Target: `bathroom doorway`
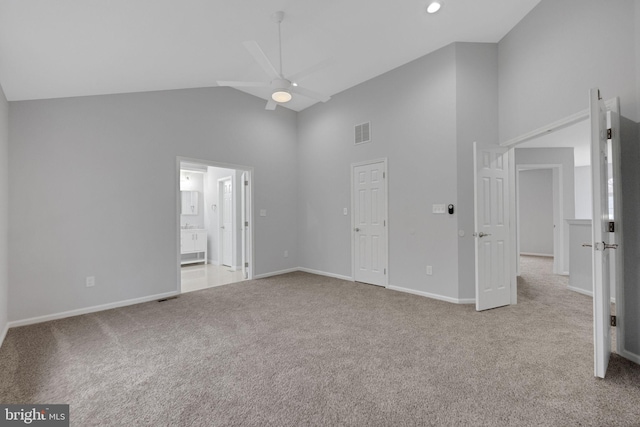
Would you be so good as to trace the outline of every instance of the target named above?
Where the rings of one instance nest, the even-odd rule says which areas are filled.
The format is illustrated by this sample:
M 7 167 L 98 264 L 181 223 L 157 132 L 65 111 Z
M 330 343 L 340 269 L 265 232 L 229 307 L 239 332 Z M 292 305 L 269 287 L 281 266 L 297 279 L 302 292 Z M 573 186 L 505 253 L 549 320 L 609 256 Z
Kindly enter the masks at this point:
M 233 283 L 252 278 L 253 252 L 252 248 L 253 234 L 251 206 L 251 184 L 252 168 L 248 167 L 195 159 L 177 158 L 178 182 L 177 205 L 178 215 L 178 289 L 183 293 Z

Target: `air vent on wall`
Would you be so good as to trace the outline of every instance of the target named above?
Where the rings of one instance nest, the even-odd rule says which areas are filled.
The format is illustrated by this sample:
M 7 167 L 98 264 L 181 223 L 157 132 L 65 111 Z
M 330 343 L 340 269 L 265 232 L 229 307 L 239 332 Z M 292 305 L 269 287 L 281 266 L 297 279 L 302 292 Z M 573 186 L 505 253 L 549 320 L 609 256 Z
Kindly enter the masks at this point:
M 361 124 L 355 126 L 355 145 L 359 144 L 366 143 L 371 141 L 370 126 L 370 121 L 365 123 Z

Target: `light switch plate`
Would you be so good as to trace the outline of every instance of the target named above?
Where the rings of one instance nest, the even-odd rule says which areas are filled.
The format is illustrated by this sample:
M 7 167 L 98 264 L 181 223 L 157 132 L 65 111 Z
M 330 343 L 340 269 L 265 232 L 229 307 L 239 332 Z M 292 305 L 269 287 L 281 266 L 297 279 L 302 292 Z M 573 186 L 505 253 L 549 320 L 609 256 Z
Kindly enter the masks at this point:
M 265 217 L 267 216 L 267 212 L 266 209 L 261 209 L 259 213 L 259 214 L 261 217 Z
M 442 204 L 433 204 L 432 207 L 432 213 L 435 214 L 444 214 L 446 211 L 446 205 Z
M 343 215 L 348 215 L 348 211 L 347 208 L 343 208 Z

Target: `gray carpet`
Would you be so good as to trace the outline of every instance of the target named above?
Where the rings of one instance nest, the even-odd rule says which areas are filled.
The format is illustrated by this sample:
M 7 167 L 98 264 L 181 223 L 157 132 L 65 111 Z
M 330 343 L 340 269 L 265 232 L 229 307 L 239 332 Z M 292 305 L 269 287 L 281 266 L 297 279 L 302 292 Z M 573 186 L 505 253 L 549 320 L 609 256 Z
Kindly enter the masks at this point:
M 545 258 L 526 258 L 518 305 L 477 313 L 472 305 L 456 305 L 370 286 L 302 273 L 239 283 L 186 294 L 175 300 L 148 303 L 10 330 L 0 352 L 0 402 L 70 403 L 72 426 L 227 426 L 376 425 L 495 426 L 640 426 L 640 367 L 613 354 L 606 380 L 593 378 L 591 298 L 566 290 L 566 278 L 551 275 L 551 263 Z

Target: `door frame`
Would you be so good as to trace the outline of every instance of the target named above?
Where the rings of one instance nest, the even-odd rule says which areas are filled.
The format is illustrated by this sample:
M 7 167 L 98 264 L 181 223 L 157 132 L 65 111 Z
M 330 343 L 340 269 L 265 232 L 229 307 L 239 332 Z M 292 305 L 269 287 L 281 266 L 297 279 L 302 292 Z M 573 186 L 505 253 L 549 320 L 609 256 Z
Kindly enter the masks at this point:
M 176 289 L 178 294 L 182 293 L 181 284 L 181 264 L 180 241 L 180 222 L 181 208 L 180 185 L 180 166 L 182 162 L 199 164 L 218 168 L 233 169 L 247 173 L 249 192 L 248 197 L 250 202 L 250 206 L 254 207 L 254 193 L 252 189 L 253 185 L 254 168 L 250 166 L 219 162 L 211 160 L 199 159 L 180 156 L 177 156 L 175 166 L 174 187 L 173 191 L 175 203 L 175 222 L 174 249 L 176 256 Z M 248 233 L 248 245 L 243 245 L 243 251 L 246 255 L 248 264 L 246 281 L 254 278 L 255 249 L 254 228 L 254 213 L 252 207 L 249 211 L 247 220 L 249 224 L 246 228 L 246 233 Z
M 590 109 L 588 108 L 512 139 L 500 143 L 499 145 L 505 147 L 510 147 L 510 153 L 514 153 L 514 149 L 519 145 L 530 140 L 549 133 L 555 131 L 559 130 L 590 118 Z M 616 352 L 628 359 L 636 361 L 640 363 L 637 356 L 625 350 L 624 337 L 624 322 L 623 311 L 618 308 L 623 305 L 624 274 L 616 274 L 616 284 L 615 288 L 616 302 L 617 328 L 616 335 Z M 619 103 L 619 98 L 615 97 L 605 101 L 606 108 L 619 114 L 620 110 Z M 511 190 L 511 200 L 512 208 L 510 221 L 516 221 L 515 212 L 516 205 L 515 185 Z M 622 202 L 620 186 L 617 186 L 615 197 L 616 202 L 616 212 L 622 212 Z M 512 280 L 512 304 L 517 298 L 517 276 L 516 280 Z M 619 249 L 616 256 L 616 263 L 622 266 L 624 252 Z M 512 261 L 513 272 L 518 265 L 515 251 L 512 251 Z M 620 162 L 618 161 L 613 173 L 620 177 Z M 515 166 L 510 173 L 515 180 L 516 172 Z M 511 242 L 515 244 L 515 233 L 513 233 Z M 617 156 L 619 161 L 620 151 L 612 155 Z M 622 228 L 617 229 L 621 232 Z M 616 265 L 616 269 L 620 268 Z
M 551 170 L 553 175 L 552 182 L 553 214 L 554 221 L 553 240 L 553 254 L 554 260 L 553 273 L 560 275 L 569 275 L 568 271 L 564 271 L 565 256 L 564 233 L 565 229 L 564 222 L 564 202 L 563 179 L 563 169 L 562 164 L 530 164 L 517 164 L 516 167 L 515 185 L 516 189 L 516 218 L 515 216 L 516 250 L 517 262 L 516 267 L 517 275 L 520 276 L 520 263 L 519 259 L 520 251 L 520 191 L 519 187 L 520 181 L 520 172 L 530 170 Z
M 216 185 L 217 185 L 218 199 L 218 250 L 219 260 L 218 265 L 222 266 L 225 265 L 223 261 L 224 256 L 223 251 L 224 247 L 222 226 L 223 222 L 224 212 L 223 208 L 224 200 L 223 186 L 226 181 L 230 181 L 232 189 L 231 198 L 231 220 L 232 226 L 231 249 L 231 265 L 229 266 L 233 272 L 237 270 L 236 266 L 237 262 L 236 257 L 237 246 L 236 223 L 236 196 L 235 173 L 232 175 L 218 179 Z
M 351 206 L 351 253 L 352 257 L 351 262 L 352 266 L 351 273 L 352 281 L 355 281 L 355 261 L 356 257 L 355 240 L 355 218 L 354 214 L 355 210 L 354 177 L 354 172 L 356 167 L 379 163 L 383 163 L 384 183 L 385 198 L 384 203 L 384 213 L 386 221 L 386 226 L 384 227 L 385 249 L 385 263 L 386 273 L 384 276 L 384 288 L 389 287 L 389 278 L 390 274 L 389 259 L 389 229 L 390 221 L 388 213 L 389 188 L 388 183 L 389 178 L 388 169 L 388 158 L 382 158 L 352 163 L 350 164 L 350 184 Z

